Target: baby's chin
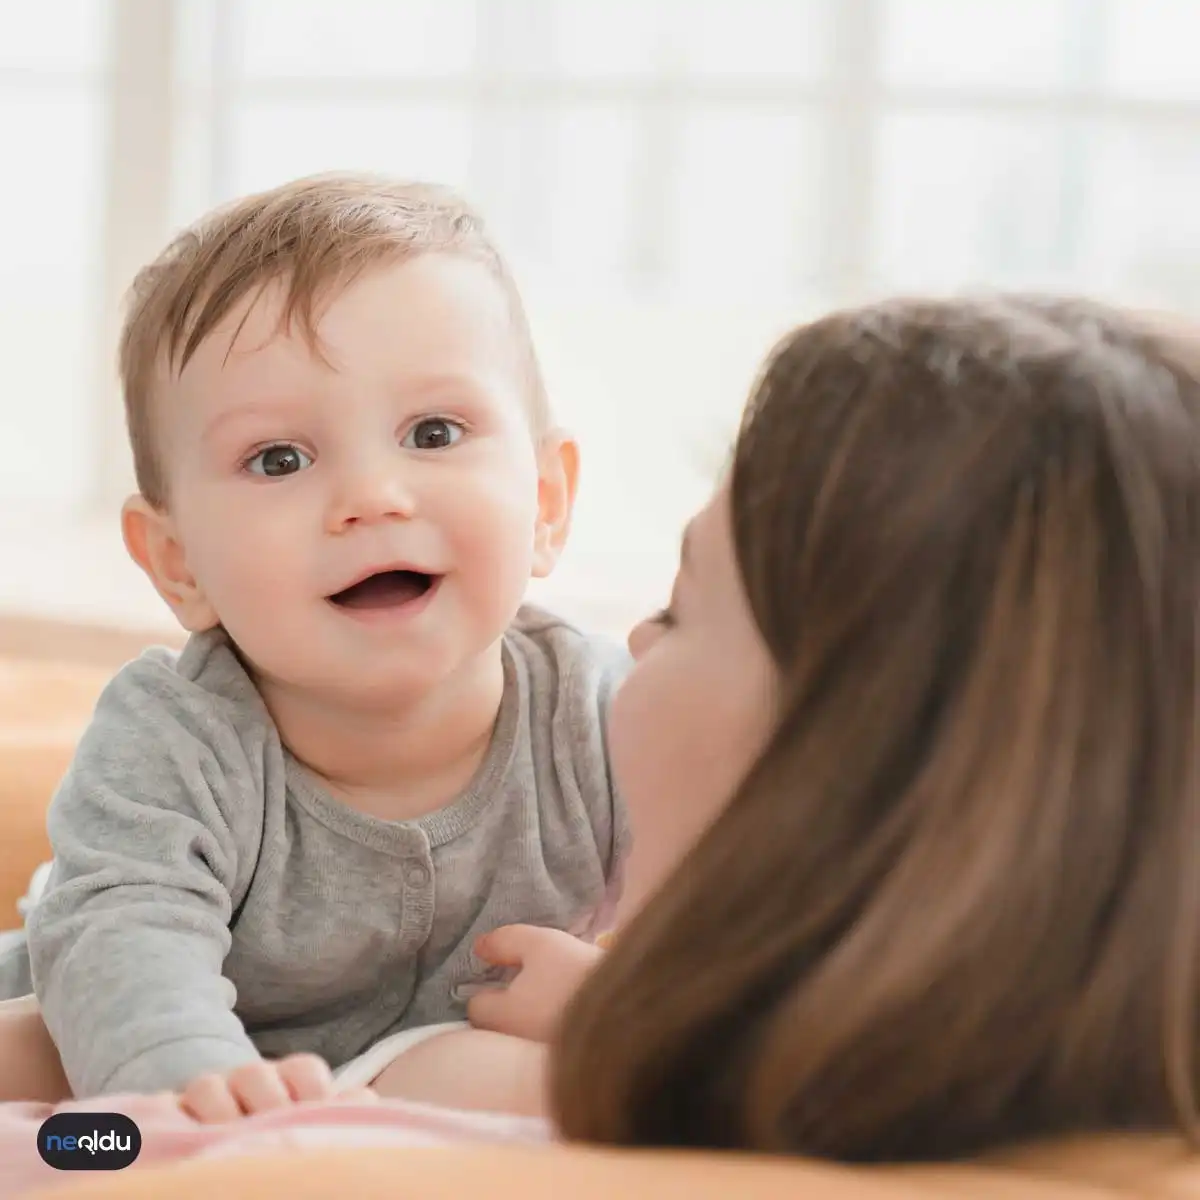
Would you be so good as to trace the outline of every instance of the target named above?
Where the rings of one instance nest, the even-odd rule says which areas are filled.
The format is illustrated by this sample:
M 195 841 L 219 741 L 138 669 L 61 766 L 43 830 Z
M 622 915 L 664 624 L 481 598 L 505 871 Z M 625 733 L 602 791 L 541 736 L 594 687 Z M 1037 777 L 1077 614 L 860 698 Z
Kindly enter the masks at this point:
M 289 694 L 294 698 L 307 697 L 325 704 L 363 712 L 375 710 L 398 710 L 419 702 L 452 676 L 453 668 L 434 661 L 424 664 L 414 663 L 410 657 L 405 663 L 365 659 L 360 663 L 341 661 L 334 663 L 310 662 L 304 672 L 285 668 L 272 671 L 255 670 L 250 672 L 257 687 L 269 700 L 272 695 Z

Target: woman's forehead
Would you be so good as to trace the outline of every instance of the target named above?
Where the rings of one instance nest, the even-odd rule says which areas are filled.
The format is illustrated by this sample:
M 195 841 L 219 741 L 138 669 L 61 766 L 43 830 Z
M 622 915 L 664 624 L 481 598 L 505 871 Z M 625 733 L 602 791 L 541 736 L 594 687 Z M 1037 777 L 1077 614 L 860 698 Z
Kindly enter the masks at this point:
M 705 506 L 694 515 L 685 530 L 681 546 L 680 580 L 692 584 L 697 592 L 710 595 L 713 600 L 739 593 L 736 558 L 731 537 L 732 526 L 729 494 L 726 488 L 719 488 Z
M 686 556 L 698 562 L 700 566 L 710 566 L 714 556 L 730 546 L 731 514 L 731 500 L 728 487 L 723 485 L 718 487 L 705 505 L 691 518 L 685 531 L 683 540 Z

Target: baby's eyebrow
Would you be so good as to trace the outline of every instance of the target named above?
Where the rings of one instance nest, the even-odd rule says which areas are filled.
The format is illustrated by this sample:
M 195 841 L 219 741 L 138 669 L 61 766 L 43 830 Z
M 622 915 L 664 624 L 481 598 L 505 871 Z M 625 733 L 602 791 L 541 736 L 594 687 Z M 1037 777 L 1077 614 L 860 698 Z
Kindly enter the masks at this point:
M 228 427 L 256 418 L 281 416 L 290 409 L 288 404 L 260 402 L 251 404 L 245 404 L 230 408 L 214 416 L 205 427 L 202 436 L 206 439 L 211 439 L 219 435 Z
M 396 381 L 407 392 L 418 393 L 441 391 L 464 391 L 487 394 L 489 387 L 488 380 L 473 372 L 458 372 L 448 371 L 425 374 L 402 376 Z

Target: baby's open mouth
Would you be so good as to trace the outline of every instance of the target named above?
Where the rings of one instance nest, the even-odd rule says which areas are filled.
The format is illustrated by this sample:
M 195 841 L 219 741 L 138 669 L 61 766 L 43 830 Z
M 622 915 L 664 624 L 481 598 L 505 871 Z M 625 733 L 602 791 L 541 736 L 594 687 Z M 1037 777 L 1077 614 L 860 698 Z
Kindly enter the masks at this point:
M 405 570 L 393 570 L 376 573 L 327 598 L 334 604 L 347 609 L 363 610 L 399 607 L 421 598 L 433 587 L 439 577 L 415 571 Z

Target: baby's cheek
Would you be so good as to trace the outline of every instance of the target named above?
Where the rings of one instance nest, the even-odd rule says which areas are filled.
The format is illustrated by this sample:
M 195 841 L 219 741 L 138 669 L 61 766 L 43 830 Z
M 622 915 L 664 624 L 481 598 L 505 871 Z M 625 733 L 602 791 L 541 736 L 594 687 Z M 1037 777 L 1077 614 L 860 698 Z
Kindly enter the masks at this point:
M 463 537 L 453 551 L 456 583 L 461 602 L 469 613 L 489 627 L 498 620 L 507 623 L 522 600 L 532 570 L 532 536 L 518 536 L 510 528 L 498 528 L 491 537 Z

